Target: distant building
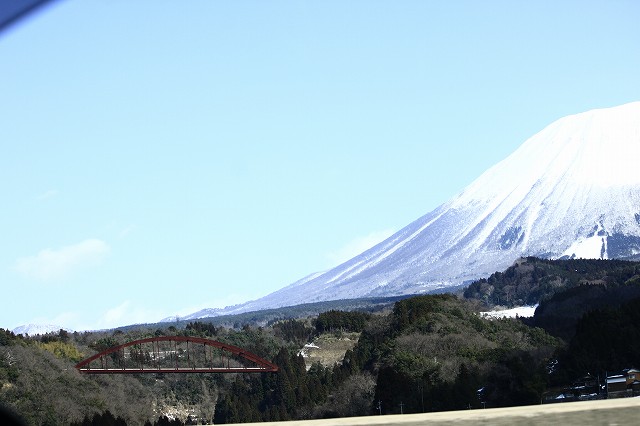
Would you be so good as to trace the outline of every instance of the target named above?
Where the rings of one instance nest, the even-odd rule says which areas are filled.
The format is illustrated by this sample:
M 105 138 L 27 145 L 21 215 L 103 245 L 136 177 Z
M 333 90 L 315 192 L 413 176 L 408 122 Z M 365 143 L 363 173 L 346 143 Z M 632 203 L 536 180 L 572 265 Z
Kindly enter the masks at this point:
M 622 374 L 607 376 L 606 383 L 606 387 L 609 397 L 615 396 L 615 394 L 622 392 L 626 392 L 627 389 L 626 376 Z
M 634 369 L 630 369 L 625 373 L 627 374 L 626 381 L 628 389 L 631 389 L 633 397 L 640 395 L 640 370 Z
M 640 395 L 640 370 L 632 368 L 624 370 L 619 374 L 607 376 L 607 384 L 606 382 L 608 398 L 616 398 Z
M 569 389 L 565 390 L 565 394 L 566 393 L 573 395 L 576 400 L 585 400 L 592 399 L 596 398 L 599 393 L 599 382 L 597 378 L 587 374 L 572 383 Z

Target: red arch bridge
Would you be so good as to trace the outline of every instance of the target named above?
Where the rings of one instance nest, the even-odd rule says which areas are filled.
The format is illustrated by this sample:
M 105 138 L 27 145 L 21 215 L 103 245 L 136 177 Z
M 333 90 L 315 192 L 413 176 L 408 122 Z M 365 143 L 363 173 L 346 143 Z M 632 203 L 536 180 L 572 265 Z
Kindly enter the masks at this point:
M 75 368 L 82 373 L 98 374 L 153 373 L 239 373 L 278 372 L 278 366 L 248 351 L 238 347 L 209 339 L 183 336 L 160 336 L 150 338 L 140 339 L 109 348 L 90 357 L 78 363 Z

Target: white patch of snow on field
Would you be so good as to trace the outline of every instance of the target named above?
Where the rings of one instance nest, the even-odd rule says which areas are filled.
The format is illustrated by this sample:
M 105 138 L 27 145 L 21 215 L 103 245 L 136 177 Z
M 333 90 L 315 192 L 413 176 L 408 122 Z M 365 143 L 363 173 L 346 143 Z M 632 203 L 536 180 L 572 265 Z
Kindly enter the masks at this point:
M 480 312 L 480 315 L 487 318 L 506 318 L 525 317 L 533 317 L 538 304 L 531 306 L 522 306 L 504 310 L 500 310 L 484 312 Z
M 300 355 L 304 358 L 308 358 L 309 356 L 308 350 L 311 349 L 320 349 L 319 346 L 318 346 L 313 343 L 308 343 L 304 345 L 304 347 L 299 351 L 298 352 L 298 356 L 300 356 Z

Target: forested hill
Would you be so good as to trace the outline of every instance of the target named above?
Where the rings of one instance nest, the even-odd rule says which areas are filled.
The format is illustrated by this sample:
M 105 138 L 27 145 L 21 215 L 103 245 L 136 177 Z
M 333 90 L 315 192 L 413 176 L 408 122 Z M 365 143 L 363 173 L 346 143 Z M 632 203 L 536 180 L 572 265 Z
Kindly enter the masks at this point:
M 618 260 L 583 259 L 553 260 L 542 259 L 533 257 L 528 257 L 520 259 L 503 272 L 496 272 L 486 279 L 481 279 L 468 286 L 463 293 L 465 298 L 480 300 L 490 305 L 496 305 L 510 307 L 535 304 L 549 299 L 556 293 L 580 286 L 591 285 L 598 285 L 610 288 L 637 284 L 640 277 L 640 262 L 634 262 Z
M 540 329 L 529 327 L 515 319 L 490 321 L 479 317 L 475 302 L 461 300 L 451 294 L 416 297 L 398 301 L 391 313 L 352 318 L 350 313 L 333 312 L 316 323 L 316 329 L 330 329 L 337 325 L 354 325 L 358 329 L 365 323 L 359 340 L 353 350 L 347 352 L 342 363 L 331 369 L 315 363 L 307 372 L 301 365 L 302 359 L 294 354 L 279 353 L 276 361 L 282 370 L 277 377 L 247 377 L 242 381 L 237 381 L 221 395 L 216 406 L 216 423 L 228 423 L 353 416 L 361 415 L 410 413 L 539 403 L 547 381 L 545 366 L 559 342 Z
M 519 260 L 513 267 L 472 284 L 461 297 L 450 294 L 415 296 L 393 302 L 385 300 L 365 304 L 364 312 L 346 312 L 333 308 L 319 314 L 283 318 L 285 311 L 271 312 L 264 318 L 253 314 L 215 324 L 208 320 L 168 323 L 97 332 L 69 333 L 63 330 L 43 336 L 25 337 L 0 329 L 0 404 L 20 413 L 29 425 L 98 424 L 167 424 L 167 415 L 179 419 L 178 423 L 274 421 L 379 414 L 391 414 L 531 404 L 538 404 L 550 388 L 560 387 L 587 373 L 600 374 L 630 367 L 640 367 L 640 323 L 637 306 L 640 293 L 640 263 L 596 260 L 566 260 L 554 261 L 528 258 Z M 210 338 L 246 349 L 277 364 L 281 370 L 276 374 L 86 376 L 75 370 L 74 364 L 102 349 L 136 339 L 172 335 Z M 323 334 L 339 338 L 344 331 L 360 336 L 338 365 L 306 364 L 300 348 Z M 515 319 L 490 320 L 479 314 L 488 304 L 513 305 L 540 303 L 533 320 Z
M 565 342 L 519 319 L 488 320 L 477 313 L 482 307 L 480 302 L 445 294 L 412 297 L 396 302 L 392 310 L 374 313 L 329 311 L 312 318 L 279 321 L 262 328 L 246 324 L 239 329 L 231 329 L 204 322 L 194 322 L 181 327 L 86 333 L 59 333 L 27 338 L 0 329 L 0 403 L 20 413 L 29 425 L 104 424 L 168 424 L 165 415 L 179 419 L 174 424 L 255 422 L 381 414 L 392 414 L 532 404 L 538 404 L 550 387 L 561 386 L 588 372 L 598 374 L 640 364 L 640 334 L 636 299 L 621 307 L 591 312 L 578 321 L 575 336 Z M 73 366 L 80 359 L 91 355 L 102 348 L 155 335 L 178 335 L 210 338 L 246 349 L 276 363 L 280 368 L 278 373 L 215 375 L 211 374 L 106 376 L 89 376 L 78 373 Z M 343 332 L 360 334 L 358 341 L 340 363 L 330 366 L 319 364 L 307 365 L 300 348 L 317 337 L 331 333 L 338 339 Z
M 236 330 L 201 322 L 187 324 L 184 328 L 175 327 L 92 333 L 60 333 L 30 338 L 0 330 L 0 402 L 21 414 L 29 424 L 89 424 L 104 424 L 96 416 L 120 418 L 128 424 L 160 423 L 160 415 L 176 412 L 182 422 L 193 420 L 219 423 L 337 417 L 379 413 L 373 401 L 382 401 L 381 414 L 405 413 L 476 407 L 536 403 L 545 388 L 545 364 L 558 344 L 557 340 L 516 320 L 489 321 L 477 315 L 477 302 L 461 300 L 451 294 L 415 297 L 396 302 L 392 310 L 373 314 L 329 311 L 314 318 L 284 320 L 265 327 L 244 326 Z M 205 337 L 242 347 L 276 363 L 281 368 L 277 374 L 94 376 L 81 375 L 73 367 L 76 362 L 102 348 L 144 337 L 168 334 Z M 317 364 L 306 366 L 299 349 L 320 333 L 341 333 L 346 331 L 362 334 L 353 351 L 348 351 L 342 362 L 332 367 Z M 476 392 L 482 385 L 488 390 L 479 400 Z
M 596 309 L 617 308 L 633 299 L 640 297 L 640 263 L 620 260 L 573 259 L 569 260 L 547 260 L 531 257 L 518 260 L 514 265 L 503 272 L 498 272 L 485 279 L 474 282 L 464 292 L 464 298 L 480 300 L 489 305 L 512 306 L 539 304 L 533 319 L 530 324 L 544 329 L 548 332 L 567 341 L 574 335 L 576 324 L 587 313 Z

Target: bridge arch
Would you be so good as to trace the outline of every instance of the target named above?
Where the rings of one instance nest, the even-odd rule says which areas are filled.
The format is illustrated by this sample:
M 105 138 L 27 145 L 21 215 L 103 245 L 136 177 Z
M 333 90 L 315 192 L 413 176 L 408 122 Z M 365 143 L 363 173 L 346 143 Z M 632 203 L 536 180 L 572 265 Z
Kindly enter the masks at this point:
M 210 339 L 185 336 L 157 336 L 132 341 L 106 349 L 78 363 L 75 367 L 79 372 L 91 374 L 164 373 L 239 373 L 278 372 L 278 366 L 245 349 Z

